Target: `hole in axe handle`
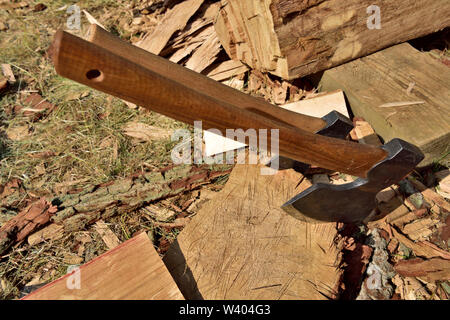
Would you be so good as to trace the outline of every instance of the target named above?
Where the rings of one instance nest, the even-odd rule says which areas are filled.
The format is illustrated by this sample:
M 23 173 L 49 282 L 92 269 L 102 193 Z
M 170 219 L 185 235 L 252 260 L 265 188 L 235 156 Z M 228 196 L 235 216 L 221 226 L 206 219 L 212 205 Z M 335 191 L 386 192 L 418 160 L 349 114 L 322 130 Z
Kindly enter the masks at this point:
M 96 69 L 92 69 L 86 72 L 86 78 L 91 81 L 97 82 L 101 82 L 104 78 L 104 76 L 102 72 L 100 70 Z

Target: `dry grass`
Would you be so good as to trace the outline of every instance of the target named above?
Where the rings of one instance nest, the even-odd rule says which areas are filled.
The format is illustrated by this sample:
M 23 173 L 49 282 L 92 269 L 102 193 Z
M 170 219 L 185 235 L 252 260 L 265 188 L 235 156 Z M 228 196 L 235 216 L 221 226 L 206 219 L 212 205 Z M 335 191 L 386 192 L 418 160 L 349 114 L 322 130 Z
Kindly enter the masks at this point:
M 121 129 L 127 122 L 138 121 L 166 129 L 185 127 L 185 125 L 159 115 L 129 108 L 121 101 L 56 75 L 50 61 L 43 56 L 50 44 L 53 33 L 65 23 L 67 17 L 66 11 L 54 11 L 63 5 L 64 1 L 43 1 L 49 7 L 43 12 L 29 12 L 23 15 L 14 11 L 12 16 L 2 11 L 0 19 L 9 22 L 10 27 L 7 32 L 0 32 L 0 40 L 2 47 L 0 54 L 0 62 L 11 64 L 17 79 L 16 89 L 3 97 L 0 103 L 2 114 L 2 127 L 5 131 L 18 126 L 28 126 L 30 134 L 18 142 L 2 138 L 3 150 L 1 157 L 0 182 L 4 183 L 12 178 L 19 178 L 29 190 L 51 193 L 55 185 L 60 185 L 66 182 L 81 181 L 78 186 L 103 182 L 130 174 L 142 168 L 143 164 L 157 167 L 169 164 L 169 152 L 174 144 L 168 139 L 139 143 L 134 143 L 130 138 L 123 135 Z M 45 120 L 33 123 L 23 117 L 6 115 L 4 111 L 13 106 L 21 104 L 21 97 L 33 90 L 38 91 L 40 95 L 57 107 Z M 87 8 L 91 14 L 100 13 L 107 7 L 109 11 L 121 4 L 115 1 L 85 1 L 78 4 L 83 8 Z M 44 151 L 51 151 L 56 155 L 46 159 L 32 158 L 31 155 Z M 82 19 L 82 34 L 88 23 Z
M 28 7 L 11 10 L 0 10 L 0 21 L 6 23 L 10 29 L 0 32 L 0 63 L 6 63 L 11 65 L 17 81 L 13 88 L 0 98 L 0 185 L 13 178 L 21 180 L 27 192 L 43 195 L 53 195 L 66 186 L 81 188 L 130 175 L 146 166 L 158 168 L 170 164 L 170 151 L 175 144 L 168 139 L 137 143 L 122 133 L 121 129 L 127 122 L 136 121 L 169 130 L 188 126 L 160 115 L 138 109 L 131 109 L 122 101 L 56 75 L 53 66 L 45 54 L 57 29 L 64 28 L 68 14 L 63 10 L 56 10 L 72 2 L 59 1 L 27 1 Z M 79 232 L 66 234 L 63 239 L 33 246 L 25 245 L 14 248 L 0 260 L 0 299 L 10 299 L 19 297 L 19 292 L 25 285 L 51 281 L 66 273 L 68 266 L 75 263 L 66 257 L 76 254 L 80 244 L 77 238 Z M 118 35 L 127 36 L 127 32 L 115 24 L 118 18 L 132 19 L 133 1 L 94 0 L 77 2 L 81 9 L 85 9 Z M 179 231 L 168 232 L 154 227 L 136 211 L 128 214 L 112 218 L 108 223 L 122 242 L 128 239 L 138 230 L 147 230 L 154 234 L 156 243 L 163 237 L 173 240 Z M 30 91 L 35 91 L 57 108 L 41 121 L 33 122 L 26 117 L 7 113 L 13 106 L 20 105 Z M 88 232 L 93 241 L 86 244 L 80 263 L 86 262 L 106 251 L 105 245 L 94 230 L 89 229 L 82 232 Z M 7 139 L 6 133 L 17 127 L 27 127 L 29 134 L 18 140 Z M 38 3 L 44 3 L 48 8 L 40 12 L 32 12 L 33 6 Z M 31 156 L 44 151 L 52 152 L 53 156 L 45 158 L 36 158 Z M 89 24 L 82 14 L 82 28 L 78 35 L 84 35 Z

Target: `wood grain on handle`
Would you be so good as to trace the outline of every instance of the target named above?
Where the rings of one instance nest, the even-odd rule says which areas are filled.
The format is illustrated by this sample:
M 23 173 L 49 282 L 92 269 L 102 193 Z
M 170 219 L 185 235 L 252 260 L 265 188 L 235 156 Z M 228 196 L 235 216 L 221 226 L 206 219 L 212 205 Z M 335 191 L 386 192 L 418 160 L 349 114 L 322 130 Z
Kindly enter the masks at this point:
M 295 128 L 281 121 L 250 112 L 197 90 L 191 89 L 197 87 L 197 83 L 179 81 L 165 77 L 172 72 L 172 65 L 166 65 L 164 70 L 157 70 L 144 67 L 115 54 L 108 50 L 63 31 L 57 31 L 50 52 L 58 74 L 104 92 L 118 97 L 180 121 L 191 124 L 195 121 L 202 120 L 203 129 L 217 128 L 223 132 L 227 129 L 279 129 L 279 144 L 280 154 L 296 160 L 361 177 L 365 177 L 372 166 L 386 158 L 387 153 L 382 149 L 367 145 L 358 144 L 339 139 L 324 137 L 301 129 Z M 271 143 L 269 134 L 268 145 Z
M 273 119 L 275 119 L 310 132 L 317 132 L 326 126 L 326 122 L 320 118 L 305 115 L 278 107 L 273 105 L 261 98 L 254 97 L 218 82 L 182 66 L 126 42 L 103 29 L 95 24 L 92 24 L 88 33 L 87 40 L 141 66 L 162 74 L 168 79 L 174 80 L 181 83 L 192 84 L 191 89 L 213 97 L 219 101 L 230 104 L 236 107 L 246 109 Z

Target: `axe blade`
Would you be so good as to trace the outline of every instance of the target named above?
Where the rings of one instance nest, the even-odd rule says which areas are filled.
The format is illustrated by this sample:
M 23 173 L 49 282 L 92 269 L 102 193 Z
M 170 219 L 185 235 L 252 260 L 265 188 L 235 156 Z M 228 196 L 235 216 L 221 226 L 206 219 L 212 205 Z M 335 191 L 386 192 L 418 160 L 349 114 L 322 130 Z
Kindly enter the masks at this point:
M 378 192 L 398 182 L 405 177 L 423 160 L 424 156 L 422 152 L 415 146 L 407 142 L 400 139 L 393 139 L 382 147 L 388 154 L 387 158 L 373 166 L 368 173 L 367 178 L 359 178 L 351 183 L 340 185 L 335 185 L 319 183 L 312 186 L 286 202 L 281 208 L 292 216 L 300 220 L 311 222 L 342 222 L 347 223 L 360 222 L 367 218 L 376 205 L 375 198 Z

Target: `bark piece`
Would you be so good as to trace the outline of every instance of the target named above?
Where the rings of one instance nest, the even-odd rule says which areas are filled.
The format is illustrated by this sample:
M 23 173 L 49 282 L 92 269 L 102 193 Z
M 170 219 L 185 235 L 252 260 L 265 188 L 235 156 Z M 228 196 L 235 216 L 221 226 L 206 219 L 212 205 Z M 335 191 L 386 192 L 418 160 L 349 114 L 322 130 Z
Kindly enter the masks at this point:
M 22 112 L 23 116 L 29 117 L 32 121 L 36 121 L 40 119 L 45 115 L 47 115 L 53 111 L 55 106 L 47 101 L 41 96 L 37 93 L 33 93 L 25 99 L 22 105 L 18 105 L 14 107 L 14 113 L 18 114 Z
M 23 210 L 16 216 L 9 221 L 0 228 L 0 254 L 2 254 L 14 243 L 22 241 L 30 234 L 50 221 L 51 216 L 55 214 L 57 208 L 44 199 L 41 199 L 31 204 Z
M 172 130 L 157 127 L 138 122 L 130 122 L 125 125 L 123 129 L 124 134 L 130 137 L 136 138 L 141 141 L 149 141 L 165 139 L 169 138 L 172 134 Z
M 338 239 L 336 223 L 311 224 L 300 221 L 288 215 L 279 206 L 296 193 L 308 187 L 310 183 L 298 185 L 304 176 L 292 170 L 280 171 L 274 175 L 260 175 L 262 166 L 252 165 L 236 165 L 225 187 L 212 199 L 205 204 L 180 234 L 163 259 L 186 299 L 202 298 L 207 299 L 333 299 L 337 298 L 343 270 L 339 267 L 342 257 L 343 239 Z
M 40 227 L 52 222 L 64 226 L 64 232 L 78 231 L 91 224 L 101 219 L 105 219 L 117 214 L 125 213 L 139 208 L 153 201 L 160 200 L 196 188 L 201 185 L 209 183 L 220 177 L 227 176 L 230 172 L 230 166 L 225 165 L 205 166 L 180 166 L 168 167 L 158 172 L 145 172 L 130 178 L 110 182 L 81 190 L 74 190 L 51 200 L 52 203 L 57 203 L 58 207 L 50 205 L 47 201 L 42 199 L 33 203 L 19 214 L 0 228 L 0 255 L 4 253 L 11 245 L 23 239 Z
M 371 242 L 371 246 L 374 249 L 371 261 L 367 268 L 367 277 L 363 282 L 360 293 L 356 299 L 359 300 L 381 300 L 390 299 L 394 290 L 390 284 L 390 280 L 395 274 L 394 268 L 389 262 L 389 254 L 387 250 L 387 242 L 382 236 L 381 230 L 375 229 L 370 231 Z
M 450 261 L 450 253 L 446 251 L 441 249 L 435 245 L 427 241 L 414 242 L 404 235 L 399 232 L 393 227 L 392 230 L 394 237 L 398 239 L 402 243 L 409 248 L 414 252 L 416 256 L 420 257 L 429 258 L 439 257 Z
M 404 260 L 399 261 L 394 267 L 397 273 L 405 277 L 417 277 L 426 281 L 429 282 L 450 280 L 450 261 L 444 259 L 438 258 L 434 258 L 426 260 L 419 258 Z

